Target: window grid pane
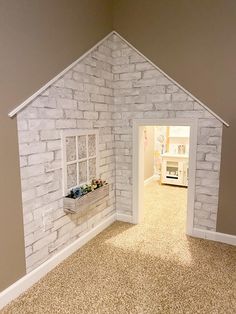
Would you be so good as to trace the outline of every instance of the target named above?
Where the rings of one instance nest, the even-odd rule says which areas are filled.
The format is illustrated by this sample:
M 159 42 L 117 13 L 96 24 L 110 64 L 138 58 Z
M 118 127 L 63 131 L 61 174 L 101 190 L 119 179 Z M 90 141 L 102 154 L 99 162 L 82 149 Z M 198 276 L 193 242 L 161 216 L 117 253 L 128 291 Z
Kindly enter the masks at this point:
M 74 187 L 83 184 L 89 183 L 92 179 L 96 178 L 97 170 L 97 149 L 96 145 L 97 141 L 96 134 L 87 134 L 83 135 L 79 135 L 67 136 L 65 139 L 65 163 L 66 185 L 66 189 L 69 190 Z
M 93 158 L 89 160 L 89 180 L 95 179 L 96 175 L 96 158 Z
M 76 160 L 76 138 L 75 136 L 71 136 L 66 138 L 66 158 L 67 162 L 74 161 Z
M 88 182 L 87 177 L 87 161 L 81 161 L 83 162 L 79 162 L 79 184 L 87 183 Z
M 96 135 L 94 134 L 90 135 L 88 135 L 88 157 L 94 157 L 96 154 Z
M 83 136 L 79 136 L 77 137 L 78 147 L 78 159 L 80 160 L 86 158 L 87 158 L 87 136 L 85 135 L 81 135 Z
M 71 164 L 67 166 L 67 188 L 69 189 L 76 186 L 77 184 L 77 163 L 73 163 L 75 164 Z

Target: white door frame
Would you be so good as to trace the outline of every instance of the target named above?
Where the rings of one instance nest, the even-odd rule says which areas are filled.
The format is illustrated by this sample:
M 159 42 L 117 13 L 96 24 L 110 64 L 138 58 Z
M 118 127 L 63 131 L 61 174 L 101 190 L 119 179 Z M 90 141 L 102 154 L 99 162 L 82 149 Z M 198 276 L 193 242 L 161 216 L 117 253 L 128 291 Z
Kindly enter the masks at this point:
M 190 126 L 189 151 L 189 179 L 187 201 L 187 209 L 186 232 L 187 234 L 191 235 L 193 230 L 194 209 L 195 191 L 196 160 L 197 148 L 197 119 L 186 119 L 172 118 L 170 119 L 147 119 L 133 120 L 133 223 L 138 224 L 142 218 L 143 208 L 143 201 L 144 173 L 144 138 L 143 140 L 144 132 L 144 126 Z

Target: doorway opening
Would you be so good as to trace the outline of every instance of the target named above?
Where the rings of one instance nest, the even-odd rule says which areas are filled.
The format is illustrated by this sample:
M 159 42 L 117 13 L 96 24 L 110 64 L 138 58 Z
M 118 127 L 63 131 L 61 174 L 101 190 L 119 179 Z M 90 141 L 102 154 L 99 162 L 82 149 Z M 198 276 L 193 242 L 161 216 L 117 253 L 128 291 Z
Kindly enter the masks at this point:
M 157 120 L 135 120 L 133 128 L 133 142 L 134 146 L 133 169 L 133 219 L 134 223 L 140 223 L 145 218 L 150 218 L 153 214 L 159 222 L 164 216 L 169 219 L 171 215 L 181 220 L 181 224 L 186 222 L 185 232 L 191 235 L 193 228 L 195 184 L 196 158 L 197 126 L 195 120 L 165 119 L 159 119 Z

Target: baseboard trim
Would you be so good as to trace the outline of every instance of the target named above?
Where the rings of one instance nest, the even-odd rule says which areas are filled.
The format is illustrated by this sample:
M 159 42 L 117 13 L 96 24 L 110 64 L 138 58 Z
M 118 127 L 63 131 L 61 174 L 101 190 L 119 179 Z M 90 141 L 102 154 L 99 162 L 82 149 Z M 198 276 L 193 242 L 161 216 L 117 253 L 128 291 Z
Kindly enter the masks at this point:
M 154 181 L 159 179 L 159 176 L 158 175 L 154 175 L 150 177 L 145 180 L 144 179 L 144 184 L 145 186 L 150 183 Z
M 34 270 L 17 281 L 6 289 L 0 293 L 0 310 L 10 302 L 16 298 L 28 289 L 43 277 L 65 259 L 68 257 L 109 226 L 116 220 L 126 222 L 133 223 L 133 217 L 134 216 L 120 213 L 117 213 L 110 216 L 105 219 L 99 224 L 87 233 L 80 238 L 75 241 L 67 247 L 53 256 L 52 258 L 45 262 Z M 236 246 L 236 236 L 222 233 L 194 228 L 189 235 L 195 237 L 215 241 L 232 245 Z
M 134 216 L 120 213 L 117 213 L 116 216 L 117 221 L 127 222 L 129 223 L 133 223 L 133 217 Z
M 38 267 L 34 270 L 24 276 L 6 289 L 0 293 L 0 310 L 10 302 L 16 298 L 28 289 L 43 277 L 50 271 L 65 259 L 80 248 L 97 235 L 109 226 L 116 221 L 116 213 L 103 220 L 100 224 L 99 224 L 78 239 L 56 254 L 51 258 Z
M 236 236 L 213 231 L 197 229 L 198 228 L 194 228 L 191 233 L 190 236 L 191 236 L 208 240 L 216 241 L 219 242 L 236 246 Z

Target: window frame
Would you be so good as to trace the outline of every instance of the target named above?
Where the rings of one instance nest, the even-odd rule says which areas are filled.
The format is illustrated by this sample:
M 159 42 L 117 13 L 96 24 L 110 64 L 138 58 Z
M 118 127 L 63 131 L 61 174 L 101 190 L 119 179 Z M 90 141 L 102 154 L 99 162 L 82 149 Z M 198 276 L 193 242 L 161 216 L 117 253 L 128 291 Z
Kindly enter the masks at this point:
M 96 178 L 99 177 L 99 138 L 98 136 L 99 134 L 98 130 L 89 130 L 85 129 L 87 130 L 68 130 L 62 131 L 61 137 L 62 141 L 62 178 L 63 196 L 64 196 L 68 195 L 69 191 L 73 188 L 80 185 L 90 183 L 89 174 L 89 163 L 88 161 L 91 159 L 96 158 Z M 66 149 L 66 138 L 68 137 L 75 137 L 76 139 L 76 159 L 72 161 L 67 162 Z M 67 186 L 67 166 L 71 164 L 76 164 L 77 170 L 77 183 L 76 185 L 69 188 Z M 87 157 L 80 159 L 78 157 L 78 137 L 81 136 L 86 136 L 86 145 Z M 79 162 L 83 162 L 81 161 L 87 161 L 87 181 L 85 182 L 79 182 Z M 95 135 L 95 140 L 96 146 L 95 155 L 90 157 L 88 155 L 88 136 L 90 135 Z

